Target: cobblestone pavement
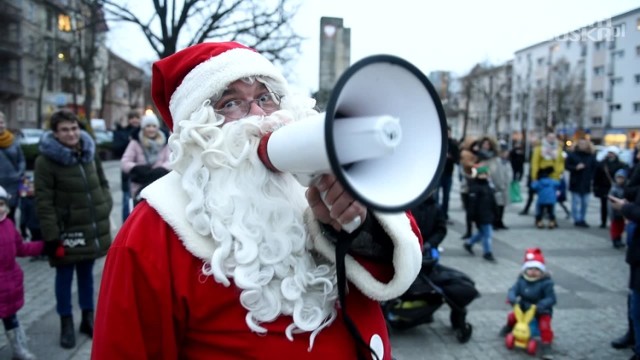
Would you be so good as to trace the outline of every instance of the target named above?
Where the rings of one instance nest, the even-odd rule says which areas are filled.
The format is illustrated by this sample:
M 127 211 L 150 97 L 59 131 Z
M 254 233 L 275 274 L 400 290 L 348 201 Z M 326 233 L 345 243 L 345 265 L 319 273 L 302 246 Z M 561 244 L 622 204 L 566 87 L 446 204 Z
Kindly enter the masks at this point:
M 480 255 L 472 256 L 463 251 L 460 238 L 464 230 L 464 213 L 461 208 L 457 184 L 453 185 L 450 214 L 452 222 L 447 237 L 443 244 L 442 263 L 465 272 L 473 278 L 482 296 L 469 306 L 468 320 L 473 326 L 473 336 L 467 344 L 459 344 L 449 326 L 449 310 L 445 305 L 435 313 L 433 323 L 400 332 L 392 330 L 391 335 L 395 356 L 398 360 L 509 359 L 532 359 L 522 351 L 505 349 L 504 340 L 497 335 L 510 308 L 505 304 L 506 292 L 515 280 L 520 268 L 525 248 L 535 246 L 543 248 L 547 265 L 554 277 L 558 300 L 553 319 L 555 335 L 553 348 L 556 359 L 628 359 L 632 354 L 631 350 L 613 350 L 609 344 L 612 339 L 624 333 L 626 326 L 626 302 L 628 270 L 624 262 L 624 251 L 612 248 L 607 230 L 597 228 L 599 221 L 599 204 L 596 199 L 591 199 L 587 220 L 593 227 L 586 229 L 578 229 L 558 211 L 560 228 L 552 230 L 541 230 L 534 228 L 532 216 L 518 216 L 522 204 L 508 205 L 504 219 L 509 229 L 494 232 L 493 244 L 497 263 L 488 263 Z M 30 347 L 39 359 L 56 360 L 82 360 L 90 358 L 91 340 L 83 335 L 77 334 L 77 347 L 68 351 L 59 347 L 59 320 L 55 310 L 55 300 L 53 288 L 54 272 L 47 262 L 19 259 L 25 274 L 25 305 L 19 313 L 19 318 L 30 339 Z M 111 218 L 114 225 L 114 235 L 120 225 L 120 193 L 119 162 L 105 162 L 105 169 L 109 178 L 115 203 Z M 10 352 L 4 336 L 0 338 L 0 359 L 10 359 Z M 95 271 L 97 295 L 104 259 L 96 261 Z M 79 324 L 80 312 L 74 299 L 76 328 Z

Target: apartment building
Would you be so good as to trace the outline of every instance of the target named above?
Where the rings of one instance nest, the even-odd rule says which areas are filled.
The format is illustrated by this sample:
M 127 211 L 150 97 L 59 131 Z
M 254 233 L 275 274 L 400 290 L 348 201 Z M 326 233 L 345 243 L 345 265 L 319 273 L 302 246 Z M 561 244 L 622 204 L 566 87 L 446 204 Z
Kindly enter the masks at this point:
M 513 63 L 513 74 L 511 112 L 511 123 L 524 129 L 532 137 L 539 135 L 547 128 L 554 128 L 558 134 L 570 139 L 582 136 L 590 137 L 597 144 L 616 145 L 626 148 L 640 141 L 640 7 L 622 14 L 586 26 L 517 51 Z
M 122 98 L 124 91 L 116 84 L 112 89 L 111 85 L 116 76 L 113 72 L 121 73 L 123 68 L 129 69 L 128 84 L 143 83 L 144 73 L 130 64 L 126 66 L 121 65 L 124 60 L 115 58 L 105 46 L 105 37 L 108 29 L 99 8 L 87 9 L 85 3 L 75 0 L 0 0 L 0 52 L 0 108 L 7 116 L 9 128 L 15 129 L 45 126 L 48 118 L 56 109 L 65 107 L 75 110 L 79 116 L 86 118 L 105 118 L 108 127 L 112 127 L 114 108 L 119 90 Z M 142 108 L 142 103 L 118 104 L 128 109 L 115 111 L 115 113 L 127 111 L 133 106 Z M 132 100 L 131 92 L 127 88 L 125 98 Z M 111 65 L 114 60 L 118 65 Z

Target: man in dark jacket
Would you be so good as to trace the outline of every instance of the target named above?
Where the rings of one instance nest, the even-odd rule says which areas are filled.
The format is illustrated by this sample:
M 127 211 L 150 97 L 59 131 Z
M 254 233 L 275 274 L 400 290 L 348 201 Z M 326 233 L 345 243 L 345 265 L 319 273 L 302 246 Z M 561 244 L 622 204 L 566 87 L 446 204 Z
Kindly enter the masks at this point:
M 512 168 L 513 174 L 513 181 L 520 182 L 522 179 L 524 172 L 525 155 L 525 151 L 521 142 L 516 142 L 513 147 L 509 154 L 509 160 Z
M 127 117 L 127 125 L 125 126 L 118 125 L 114 133 L 114 137 L 112 145 L 114 154 L 119 160 L 123 156 L 124 152 L 133 136 L 139 131 L 141 122 L 140 114 L 136 111 L 130 111 Z M 130 205 L 131 192 L 130 191 L 129 174 L 121 170 L 122 209 L 122 221 L 124 222 L 128 216 L 131 210 Z
M 565 169 L 569 171 L 570 175 L 568 188 L 571 193 L 571 203 L 572 207 L 571 212 L 574 219 L 574 226 L 588 228 L 589 226 L 585 220 L 591 190 L 591 186 L 596 164 L 595 156 L 593 153 L 592 146 L 589 140 L 580 138 L 573 152 L 569 153 L 565 162 Z
M 629 264 L 630 270 L 629 288 L 631 292 L 629 299 L 629 314 L 631 328 L 627 335 L 634 335 L 633 344 L 634 356 L 630 359 L 640 360 L 640 233 L 636 227 L 627 248 L 625 261 Z M 631 190 L 627 188 L 625 191 L 625 199 L 610 197 L 611 205 L 614 210 L 620 210 L 625 218 L 629 221 L 637 225 L 640 220 L 640 194 L 635 189 Z M 625 344 L 632 344 L 628 340 Z M 638 184 L 630 184 L 634 187 Z
M 439 202 L 444 215 L 447 221 L 449 218 L 448 213 L 450 194 L 453 181 L 453 173 L 455 165 L 459 163 L 460 150 L 456 141 L 451 134 L 451 127 L 447 126 L 448 134 L 448 142 L 446 162 L 442 176 L 441 176 L 439 188 L 435 195 L 438 202 Z M 442 190 L 442 202 L 439 201 L 439 196 L 440 187 Z
M 77 116 L 69 110 L 59 110 L 53 114 L 50 121 L 51 131 L 44 134 L 39 145 L 40 154 L 35 163 L 35 178 L 36 208 L 45 242 L 45 252 L 49 255 L 50 263 L 56 269 L 55 288 L 57 311 L 61 319 L 61 330 L 60 345 L 65 348 L 73 348 L 75 344 L 75 334 L 72 315 L 71 288 L 74 270 L 77 274 L 79 302 L 82 313 L 80 332 L 92 337 L 93 331 L 94 297 L 93 274 L 94 260 L 106 254 L 111 242 L 109 215 L 112 207 L 112 200 L 105 175 L 96 152 L 96 146 L 90 135 L 80 129 Z
M 618 158 L 619 150 L 617 146 L 608 146 L 606 157 L 596 165 L 593 181 L 593 194 L 600 199 L 600 220 L 601 218 L 600 228 L 606 228 L 606 226 L 608 215 L 608 194 L 612 184 L 614 181 L 614 175 L 618 170 L 627 168 L 627 165 Z
M 627 261 L 630 267 L 630 277 L 629 286 L 631 291 L 634 285 L 640 290 L 640 258 L 632 260 L 630 256 L 637 257 L 640 253 L 638 248 L 640 245 L 640 240 L 636 240 L 640 232 L 636 231 L 637 225 L 637 221 L 630 218 L 623 214 L 627 220 L 626 232 L 627 234 Z M 634 202 L 639 196 L 640 184 L 640 153 L 637 146 L 634 152 L 634 157 L 633 166 L 630 172 L 632 174 L 629 178 L 624 188 L 624 199 L 609 198 L 613 209 L 621 209 L 625 204 Z M 628 327 L 626 333 L 620 337 L 615 339 L 611 342 L 611 346 L 617 349 L 622 349 L 628 347 L 635 346 L 637 340 L 635 335 L 634 313 L 632 312 L 633 296 L 632 290 L 627 299 L 628 310 L 627 317 Z M 636 316 L 635 318 L 640 320 L 640 316 Z

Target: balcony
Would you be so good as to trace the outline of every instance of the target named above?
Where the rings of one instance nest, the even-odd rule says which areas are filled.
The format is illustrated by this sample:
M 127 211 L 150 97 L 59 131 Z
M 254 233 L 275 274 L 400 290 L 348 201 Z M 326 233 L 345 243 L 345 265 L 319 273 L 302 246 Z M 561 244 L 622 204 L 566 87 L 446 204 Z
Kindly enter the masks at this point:
M 22 53 L 22 48 L 18 42 L 4 39 L 0 38 L 0 58 L 5 57 L 17 58 L 22 56 L 23 52 Z
M 3 21 L 10 20 L 14 22 L 19 22 L 22 17 L 22 12 L 21 7 L 17 5 L 5 0 L 0 2 L 0 18 Z
M 24 91 L 22 84 L 18 81 L 4 78 L 0 78 L 0 98 L 10 98 L 19 97 L 23 95 Z

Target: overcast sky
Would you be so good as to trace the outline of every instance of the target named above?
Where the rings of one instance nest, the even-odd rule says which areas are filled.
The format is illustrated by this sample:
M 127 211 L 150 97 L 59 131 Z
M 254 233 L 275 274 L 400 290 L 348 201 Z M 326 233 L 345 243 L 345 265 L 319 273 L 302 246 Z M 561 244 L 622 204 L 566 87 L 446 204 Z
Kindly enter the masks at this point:
M 320 18 L 324 16 L 344 18 L 344 26 L 351 29 L 351 63 L 370 55 L 385 53 L 402 57 L 411 62 L 427 74 L 435 70 L 448 70 L 460 75 L 469 71 L 474 64 L 487 61 L 493 64 L 499 64 L 512 58 L 515 51 L 596 22 L 604 21 L 614 16 L 640 7 L 638 0 L 542 0 L 530 1 L 496 0 L 470 1 L 454 0 L 440 1 L 400 0 L 380 2 L 368 0 L 303 0 L 303 4 L 294 21 L 294 27 L 299 34 L 307 39 L 302 45 L 302 55 L 293 68 L 293 74 L 288 75 L 289 80 L 300 90 L 312 92 L 318 89 L 318 75 Z M 112 26 L 108 45 L 117 54 L 137 65 L 154 59 L 154 54 L 143 37 L 135 29 L 119 26 Z M 132 3 L 150 8 L 151 0 L 138 0 Z

